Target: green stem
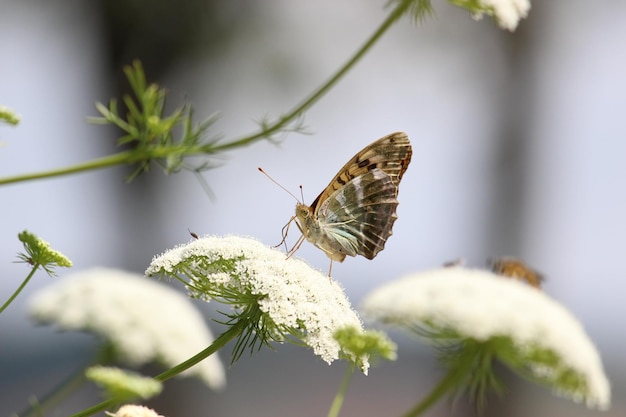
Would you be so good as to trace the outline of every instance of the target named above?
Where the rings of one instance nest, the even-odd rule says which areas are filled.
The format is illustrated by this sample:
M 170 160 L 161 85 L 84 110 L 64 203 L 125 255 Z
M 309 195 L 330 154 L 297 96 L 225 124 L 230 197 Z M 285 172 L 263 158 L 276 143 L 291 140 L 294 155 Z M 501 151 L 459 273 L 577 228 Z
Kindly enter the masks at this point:
M 87 366 L 77 370 L 64 381 L 39 400 L 32 402 L 30 407 L 19 414 L 20 417 L 37 417 L 47 415 L 46 411 L 50 409 L 68 396 L 77 389 L 80 385 L 86 381 L 84 374 L 84 370 Z M 107 343 L 101 350 L 97 357 L 92 360 L 88 366 L 95 364 L 106 364 L 110 363 L 113 357 L 113 346 Z
M 19 414 L 20 417 L 31 417 L 47 415 L 47 411 L 57 404 L 71 393 L 75 391 L 77 387 L 81 385 L 85 381 L 83 369 L 80 369 L 71 375 L 55 389 L 35 404 L 31 404 L 30 408 Z
M 218 337 L 209 347 L 182 363 L 154 377 L 154 379 L 163 382 L 179 374 L 205 359 L 212 354 L 216 352 L 223 347 L 230 341 L 238 336 L 246 327 L 248 321 L 240 320 L 232 326 L 225 332 Z M 112 398 L 95 405 L 78 413 L 72 415 L 71 417 L 83 417 L 90 416 L 119 404 L 119 400 Z
M 328 414 L 328 417 L 336 417 L 338 416 L 344 401 L 346 393 L 350 383 L 352 376 L 354 372 L 354 365 L 349 365 L 346 369 L 340 388 L 337 393 L 334 399 Z
M 262 131 L 234 141 L 220 145 L 216 145 L 212 150 L 217 151 L 226 150 L 241 146 L 247 145 L 263 137 L 266 137 L 277 132 L 293 120 L 302 114 L 314 104 L 326 93 L 351 69 L 355 66 L 358 62 L 386 32 L 408 9 L 413 1 L 404 0 L 398 3 L 398 5 L 389 15 L 375 32 L 371 36 L 343 66 L 320 87 L 307 98 L 279 120 Z
M 459 385 L 459 378 L 461 378 L 467 374 L 467 370 L 463 368 L 458 368 L 454 369 L 451 369 L 445 377 L 434 388 L 426 398 L 425 398 L 412 409 L 406 413 L 401 417 L 412 417 L 419 416 L 442 398 L 446 393 L 451 392 Z
M 8 184 L 31 180 L 60 176 L 85 171 L 100 169 L 118 165 L 130 163 L 136 160 L 132 151 L 125 151 L 119 153 L 63 168 L 20 175 L 10 177 L 0 178 L 0 185 Z
M 184 147 L 180 145 L 164 146 L 155 147 L 147 151 L 129 150 L 67 167 L 58 169 L 27 174 L 10 177 L 0 178 L 0 186 L 7 184 L 37 179 L 47 178 L 71 174 L 80 172 L 106 168 L 118 165 L 127 165 L 142 161 L 148 161 L 154 159 L 164 158 L 171 154 L 183 152 L 187 155 L 196 155 L 209 153 L 213 153 L 212 148 L 204 146 Z
M 0 308 L 0 313 L 2 313 L 12 302 L 20 293 L 23 289 L 28 283 L 38 268 L 39 268 L 40 264 L 35 264 L 32 269 L 31 271 L 22 283 L 6 302 Z
M 335 85 L 342 79 L 344 75 L 356 65 L 360 60 L 386 32 L 408 9 L 413 0 L 404 0 L 399 3 L 374 33 L 341 68 L 307 98 L 294 108 L 275 122 L 259 132 L 233 141 L 221 144 L 212 143 L 201 147 L 184 150 L 184 155 L 194 155 L 200 153 L 214 153 L 248 145 L 264 137 L 268 137 L 282 129 L 311 107 Z M 64 168 L 3 178 L 0 178 L 0 186 L 2 185 L 37 179 L 53 177 L 125 164 L 129 164 L 154 158 L 167 156 L 167 151 L 171 152 L 174 150 L 165 148 L 166 153 L 151 150 L 149 154 L 138 155 L 135 151 L 127 151 Z
M 182 363 L 154 377 L 154 379 L 163 382 L 179 374 L 197 364 L 222 348 L 230 341 L 239 336 L 249 323 L 245 319 L 241 319 L 233 325 L 224 333 L 219 336 L 209 347 Z

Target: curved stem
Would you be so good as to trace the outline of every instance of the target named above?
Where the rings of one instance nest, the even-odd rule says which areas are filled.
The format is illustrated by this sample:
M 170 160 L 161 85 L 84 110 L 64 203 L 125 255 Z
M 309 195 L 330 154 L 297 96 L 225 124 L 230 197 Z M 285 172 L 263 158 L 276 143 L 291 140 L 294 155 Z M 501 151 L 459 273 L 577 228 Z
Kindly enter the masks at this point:
M 10 177 L 0 178 L 0 185 L 8 184 L 31 180 L 38 179 L 47 178 L 65 175 L 86 171 L 99 169 L 133 162 L 137 158 L 133 158 L 133 153 L 130 151 L 126 151 L 96 159 L 82 163 L 62 168 L 14 176 Z
M 216 145 L 213 149 L 217 151 L 225 150 L 250 144 L 256 140 L 270 135 L 278 131 L 294 119 L 298 117 L 314 104 L 338 82 L 372 47 L 399 18 L 407 11 L 411 4 L 411 1 L 400 1 L 398 5 L 383 22 L 380 26 L 371 36 L 343 66 L 323 84 L 307 98 L 279 120 L 262 131 L 234 141 L 220 145 Z
M 264 137 L 268 137 L 282 129 L 300 116 L 311 107 L 335 85 L 340 81 L 345 74 L 357 64 L 360 60 L 399 18 L 408 10 L 413 1 L 405 0 L 397 3 L 398 4 L 380 26 L 344 65 L 321 86 L 293 109 L 273 123 L 260 131 L 245 137 L 221 144 L 212 143 L 204 146 L 184 150 L 184 155 L 195 155 L 199 153 L 214 153 L 248 145 Z M 168 149 L 162 149 L 166 152 L 152 151 L 148 154 L 139 155 L 132 151 L 126 151 L 72 166 L 53 170 L 0 178 L 0 186 L 2 185 L 37 179 L 47 178 L 104 168 L 167 156 Z
M 48 410 L 65 398 L 85 381 L 83 369 L 79 369 L 71 375 L 56 388 L 35 404 L 33 404 L 25 411 L 19 414 L 20 417 L 33 417 L 46 415 Z
M 109 363 L 112 356 L 112 346 L 107 343 L 97 356 L 86 366 L 78 369 L 61 383 L 49 392 L 40 400 L 35 403 L 31 402 L 31 406 L 18 415 L 21 417 L 33 417 L 46 415 L 48 410 L 61 401 L 66 398 L 82 384 L 86 381 L 84 370 L 89 366 L 98 363 Z
M 20 175 L 10 177 L 0 178 L 0 186 L 2 185 L 36 179 L 48 178 L 110 167 L 118 165 L 124 165 L 131 164 L 142 161 L 148 161 L 154 159 L 164 158 L 173 153 L 180 153 L 182 148 L 185 155 L 196 155 L 200 154 L 213 153 L 212 148 L 208 148 L 204 146 L 183 147 L 179 144 L 174 146 L 162 146 L 153 148 L 148 151 L 129 150 L 63 168 Z
M 0 313 L 2 313 L 12 302 L 20 293 L 30 280 L 39 267 L 41 265 L 39 264 L 35 264 L 32 269 L 31 271 L 22 283 L 11 296 L 0 308 Z
M 341 385 L 334 399 L 328 414 L 328 417 L 337 417 L 343 404 L 347 390 L 349 386 L 352 376 L 354 372 L 354 365 L 349 365 L 346 369 Z
M 191 358 L 172 368 L 154 377 L 154 379 L 163 382 L 181 373 L 205 359 L 223 347 L 230 341 L 239 336 L 246 327 L 248 323 L 245 319 L 241 319 L 233 325 L 225 332 L 220 335 L 211 345 Z

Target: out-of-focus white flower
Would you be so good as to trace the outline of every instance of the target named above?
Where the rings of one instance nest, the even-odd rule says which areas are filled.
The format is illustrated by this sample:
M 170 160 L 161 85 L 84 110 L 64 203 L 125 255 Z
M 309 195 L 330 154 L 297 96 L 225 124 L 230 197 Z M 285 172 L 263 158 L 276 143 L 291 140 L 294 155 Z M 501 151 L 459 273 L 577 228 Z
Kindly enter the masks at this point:
M 603 369 L 599 355 L 578 321 L 562 306 L 543 293 L 516 280 L 504 279 L 488 271 L 467 269 L 460 267 L 450 267 L 411 275 L 375 290 L 365 299 L 363 307 L 368 316 L 424 334 L 453 334 L 456 338 L 484 342 L 495 340 L 503 341 L 507 354 L 494 353 L 501 360 L 535 380 L 547 384 L 558 394 L 586 403 L 588 407 L 607 409 L 610 404 L 610 386 Z
M 157 283 L 137 274 L 112 269 L 96 268 L 77 273 L 41 290 L 34 295 L 30 303 L 30 315 L 40 323 L 55 324 L 62 329 L 93 332 L 111 343 L 120 359 L 133 366 L 138 366 L 155 360 L 167 366 L 175 366 L 212 344 L 213 338 L 201 315 L 185 296 L 162 284 Z M 214 354 L 182 374 L 197 376 L 213 389 L 223 387 L 225 383 L 224 369 L 219 359 Z
M 159 414 L 150 408 L 138 405 L 124 405 L 115 413 L 111 413 L 107 412 L 106 414 L 111 417 L 164 417 Z
M 207 301 L 214 300 L 232 305 L 239 312 L 251 306 L 261 311 L 255 332 L 261 339 L 283 341 L 294 337 L 301 340 L 327 363 L 346 356 L 358 364 L 362 371 L 366 373 L 369 365 L 367 358 L 363 357 L 358 358 L 338 343 L 333 336 L 337 330 L 348 327 L 354 327 L 362 330 L 362 324 L 339 284 L 299 259 L 287 258 L 283 252 L 268 247 L 253 239 L 235 236 L 221 237 L 209 236 L 194 240 L 187 244 L 176 247 L 154 258 L 145 275 L 162 275 L 172 277 L 184 282 L 193 297 L 201 298 Z
M 474 18 L 478 20 L 482 18 L 484 13 L 495 18 L 499 26 L 503 29 L 514 31 L 521 19 L 526 18 L 531 7 L 530 0 L 449 0 L 456 5 L 468 9 Z

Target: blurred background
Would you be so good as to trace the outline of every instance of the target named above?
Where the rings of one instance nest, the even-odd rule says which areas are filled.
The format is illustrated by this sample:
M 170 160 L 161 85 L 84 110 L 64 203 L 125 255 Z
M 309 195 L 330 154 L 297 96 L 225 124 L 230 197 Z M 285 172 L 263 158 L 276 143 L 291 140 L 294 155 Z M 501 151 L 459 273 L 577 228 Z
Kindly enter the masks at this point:
M 333 274 L 356 306 L 368 292 L 388 281 L 462 257 L 469 266 L 483 266 L 488 256 L 517 255 L 549 277 L 543 288 L 576 315 L 598 347 L 613 388 L 613 407 L 605 416 L 626 416 L 625 302 L 626 165 L 626 3 L 619 1 L 537 0 L 514 34 L 499 30 L 490 18 L 476 22 L 462 9 L 434 0 L 435 16 L 415 25 L 407 18 L 395 26 L 345 79 L 305 115 L 310 135 L 288 134 L 276 145 L 265 141 L 225 154 L 205 176 L 216 198 L 211 200 L 191 173 L 165 177 L 158 169 L 125 185 L 125 167 L 0 187 L 0 293 L 5 300 L 28 274 L 24 265 L 13 263 L 22 247 L 16 236 L 22 229 L 32 230 L 74 261 L 74 272 L 99 265 L 143 272 L 154 255 L 191 239 L 188 229 L 198 234 L 244 234 L 276 245 L 296 202 L 256 170 L 261 166 L 295 194 L 301 184 L 309 204 L 349 158 L 375 139 L 398 130 L 409 133 L 415 154 L 400 188 L 399 218 L 384 251 L 372 262 L 360 257 L 334 265 Z M 257 130 L 257 121 L 287 112 L 343 64 L 386 17 L 385 1 L 229 0 L 60 2 L 0 0 L 0 102 L 23 116 L 19 127 L 0 126 L 0 177 L 63 167 L 116 152 L 117 130 L 86 124 L 86 116 L 95 116 L 94 101 L 106 102 L 127 92 L 121 67 L 141 58 L 149 80 L 168 88 L 171 107 L 191 101 L 198 121 L 218 111 L 222 116 L 210 132 L 232 139 Z M 167 416 L 326 416 L 346 364 L 328 366 L 308 350 L 282 344 L 241 360 L 227 371 L 228 389 L 211 393 L 200 381 L 182 379 L 167 383 L 165 393 L 148 404 Z M 91 335 L 62 333 L 30 323 L 26 308 L 29 295 L 55 280 L 40 272 L 0 319 L 0 414 L 22 411 L 31 396 L 39 397 L 91 359 L 98 344 Z M 390 333 L 399 344 L 399 361 L 372 368 L 369 377 L 356 376 L 348 393 L 342 416 L 396 416 L 417 403 L 443 374 L 431 350 L 405 335 Z M 507 387 L 504 397 L 490 401 L 486 416 L 585 416 L 598 414 L 502 371 Z M 98 392 L 87 388 L 56 409 L 54 416 L 65 416 L 98 402 Z M 434 416 L 474 416 L 473 408 L 461 400 L 454 408 L 444 401 L 426 414 Z M 325 255 L 307 242 L 297 254 L 325 272 L 328 264 Z M 198 302 L 210 318 L 215 312 Z M 210 323 L 215 335 L 221 327 Z

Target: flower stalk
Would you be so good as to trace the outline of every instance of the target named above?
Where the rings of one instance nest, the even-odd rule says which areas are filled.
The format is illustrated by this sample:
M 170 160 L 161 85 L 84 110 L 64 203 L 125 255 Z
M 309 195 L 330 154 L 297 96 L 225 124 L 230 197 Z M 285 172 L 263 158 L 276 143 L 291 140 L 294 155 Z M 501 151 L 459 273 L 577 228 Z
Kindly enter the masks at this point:
M 349 364 L 346 368 L 341 384 L 337 393 L 329 410 L 328 417 L 338 417 L 341 409 L 343 405 L 347 391 L 349 387 L 352 377 L 354 373 L 354 366 Z
M 55 275 L 54 269 L 57 267 L 71 267 L 72 263 L 69 259 L 59 252 L 50 248 L 50 244 L 32 233 L 25 230 L 18 234 L 18 238 L 23 244 L 26 253 L 19 253 L 17 262 L 31 264 L 31 270 L 27 276 L 21 284 L 0 308 L 0 314 L 12 303 L 26 286 L 39 268 L 41 268 L 51 276 Z

